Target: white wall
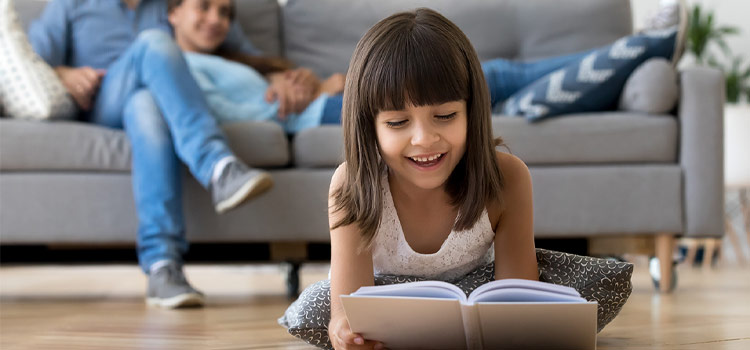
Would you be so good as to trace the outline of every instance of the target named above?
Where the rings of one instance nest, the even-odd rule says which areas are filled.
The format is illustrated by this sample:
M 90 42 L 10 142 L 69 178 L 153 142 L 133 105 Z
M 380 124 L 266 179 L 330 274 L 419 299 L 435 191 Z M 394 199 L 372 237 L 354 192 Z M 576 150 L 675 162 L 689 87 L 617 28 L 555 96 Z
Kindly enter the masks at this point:
M 740 54 L 745 58 L 746 66 L 750 60 L 750 0 L 686 0 L 690 8 L 695 4 L 700 4 L 703 11 L 710 9 L 714 11 L 714 22 L 720 25 L 730 25 L 740 28 L 740 34 L 727 37 L 726 41 L 733 54 Z M 631 0 L 633 10 L 634 28 L 641 28 L 648 18 L 657 11 L 659 0 Z M 714 46 L 709 49 L 720 62 L 724 62 L 723 57 L 723 52 Z M 691 60 L 685 59 L 682 64 L 689 64 Z

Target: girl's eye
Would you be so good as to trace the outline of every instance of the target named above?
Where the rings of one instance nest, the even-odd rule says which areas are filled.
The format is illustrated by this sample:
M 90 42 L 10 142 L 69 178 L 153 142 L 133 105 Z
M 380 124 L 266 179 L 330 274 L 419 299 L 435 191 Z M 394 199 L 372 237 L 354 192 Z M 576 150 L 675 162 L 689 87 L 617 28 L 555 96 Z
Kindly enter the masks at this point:
M 403 125 L 408 121 L 406 120 L 400 120 L 402 121 L 390 122 L 386 122 L 386 124 L 388 127 L 395 128 L 399 127 Z
M 449 120 L 455 117 L 456 116 L 456 112 L 446 115 L 436 115 L 435 117 L 441 120 Z

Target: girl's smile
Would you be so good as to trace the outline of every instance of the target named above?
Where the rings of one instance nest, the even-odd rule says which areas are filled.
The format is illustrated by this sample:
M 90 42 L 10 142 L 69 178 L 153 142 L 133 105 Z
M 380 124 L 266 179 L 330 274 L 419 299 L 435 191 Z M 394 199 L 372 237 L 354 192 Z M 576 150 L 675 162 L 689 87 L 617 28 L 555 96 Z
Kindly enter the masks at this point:
M 444 156 L 448 153 L 434 153 L 432 154 L 427 154 L 407 157 L 407 159 L 411 160 L 416 168 L 421 171 L 430 171 L 435 169 L 440 166 L 443 162 Z
M 376 132 L 382 157 L 395 176 L 423 189 L 432 189 L 441 188 L 465 153 L 467 128 L 466 101 L 460 100 L 433 105 L 419 106 L 408 105 L 404 110 L 392 111 L 380 111 L 376 117 Z

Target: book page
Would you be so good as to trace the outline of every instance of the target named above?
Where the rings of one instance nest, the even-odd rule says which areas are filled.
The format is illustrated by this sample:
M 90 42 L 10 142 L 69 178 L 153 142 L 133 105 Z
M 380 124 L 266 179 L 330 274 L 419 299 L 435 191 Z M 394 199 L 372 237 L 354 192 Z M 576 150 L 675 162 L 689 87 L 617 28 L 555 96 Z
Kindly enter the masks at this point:
M 504 302 L 531 301 L 539 302 L 544 301 L 555 301 L 559 302 L 572 301 L 585 301 L 576 290 L 570 287 L 557 285 L 544 282 L 520 279 L 503 279 L 489 282 L 475 289 L 468 298 L 469 303 L 474 303 L 482 301 Z
M 518 288 L 501 288 L 503 289 L 490 290 L 483 293 L 478 296 L 474 296 L 471 301 L 472 303 L 491 302 L 585 302 L 585 299 L 578 296 L 572 296 L 565 294 L 561 294 L 551 293 L 547 291 L 542 291 L 530 289 Z
M 466 296 L 462 290 L 456 286 L 447 282 L 437 281 L 421 281 L 399 284 L 361 287 L 355 292 L 350 295 L 357 296 L 380 296 L 403 297 L 418 297 L 429 298 L 452 299 L 466 301 Z
M 395 349 L 411 348 L 434 349 L 465 349 L 466 341 L 461 311 L 461 303 L 454 299 L 445 299 L 342 295 L 341 300 L 352 331 L 357 333 L 361 333 L 365 339 L 377 340 L 383 342 L 385 347 Z

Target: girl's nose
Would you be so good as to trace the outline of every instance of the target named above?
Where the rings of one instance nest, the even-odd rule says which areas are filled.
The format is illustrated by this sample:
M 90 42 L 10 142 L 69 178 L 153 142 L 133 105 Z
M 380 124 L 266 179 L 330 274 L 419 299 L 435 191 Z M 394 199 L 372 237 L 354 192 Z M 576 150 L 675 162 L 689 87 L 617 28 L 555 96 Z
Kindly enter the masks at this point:
M 220 10 L 211 10 L 210 12 L 209 10 L 206 18 L 208 22 L 214 24 L 218 23 L 222 20 L 222 16 L 219 11 Z
M 414 131 L 412 137 L 411 144 L 414 146 L 421 146 L 427 148 L 436 142 L 440 139 L 440 137 L 436 130 L 427 123 L 417 123 L 413 129 Z

